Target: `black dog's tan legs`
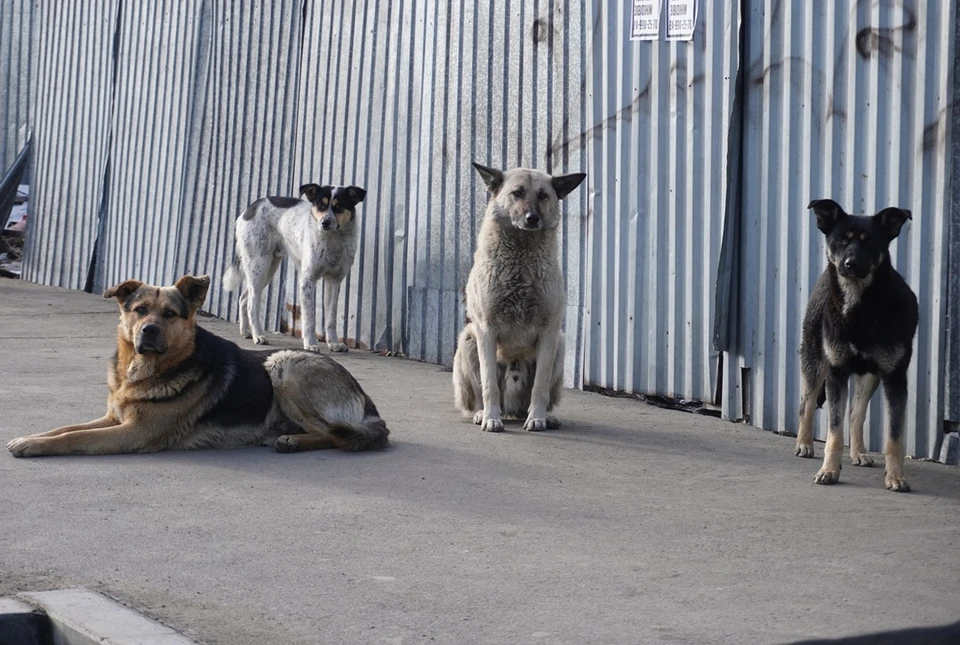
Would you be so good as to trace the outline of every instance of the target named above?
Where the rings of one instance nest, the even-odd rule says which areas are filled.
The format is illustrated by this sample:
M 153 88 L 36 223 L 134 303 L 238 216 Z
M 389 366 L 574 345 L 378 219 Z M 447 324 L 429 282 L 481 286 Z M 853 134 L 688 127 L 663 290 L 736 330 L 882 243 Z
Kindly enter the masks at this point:
M 903 427 L 905 418 L 907 401 L 907 379 L 906 372 L 902 371 L 888 376 L 883 379 L 885 401 L 889 427 L 885 448 L 885 483 L 888 490 L 899 492 L 905 492 L 911 490 L 905 478 L 904 465 L 905 447 L 903 441 Z
M 828 436 L 825 448 L 823 465 L 815 477 L 815 483 L 824 484 L 833 484 L 839 481 L 841 466 L 841 456 L 844 448 L 843 421 L 847 401 L 849 376 L 830 369 L 826 379 L 826 392 L 828 411 Z
M 803 389 L 800 406 L 799 424 L 796 443 L 796 456 L 807 458 L 812 458 L 814 454 L 813 422 L 817 406 L 818 394 L 823 386 L 826 374 L 819 372 L 814 372 L 805 366 L 802 376 L 803 384 Z
M 854 466 L 873 466 L 873 460 L 866 453 L 863 437 L 863 429 L 868 405 L 880 382 L 879 377 L 871 372 L 855 377 L 856 385 L 850 413 L 850 459 Z

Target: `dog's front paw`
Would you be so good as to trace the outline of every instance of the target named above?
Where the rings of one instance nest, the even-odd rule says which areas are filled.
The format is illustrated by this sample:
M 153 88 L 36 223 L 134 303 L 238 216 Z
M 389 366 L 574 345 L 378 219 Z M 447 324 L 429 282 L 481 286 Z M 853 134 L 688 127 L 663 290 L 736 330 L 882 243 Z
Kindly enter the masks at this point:
M 348 347 L 344 343 L 336 342 L 334 343 L 328 343 L 329 351 L 339 353 L 348 352 Z
M 298 451 L 298 443 L 296 435 L 283 435 L 276 439 L 274 446 L 277 453 L 289 453 Z
M 907 492 L 911 490 L 903 474 L 895 475 L 885 474 L 885 485 L 888 490 L 896 492 Z
M 487 419 L 482 421 L 481 426 L 481 430 L 485 432 L 503 432 L 504 428 L 503 422 L 500 418 L 492 419 Z
M 38 438 L 26 437 L 21 437 L 11 440 L 7 445 L 7 450 L 15 457 L 27 457 L 36 456 L 42 453 L 37 450 L 39 443 Z
M 262 335 L 253 334 L 252 337 L 255 344 L 260 345 L 267 345 L 269 344 L 266 336 Z
M 524 424 L 524 429 L 531 432 L 538 432 L 543 431 L 547 429 L 547 422 L 545 419 L 535 418 L 528 418 Z
M 320 352 L 322 347 L 318 344 L 304 344 L 304 350 L 314 352 Z
M 252 334 L 250 331 L 246 330 L 241 330 L 240 334 L 241 338 L 246 339 L 250 339 L 252 338 Z
M 814 483 L 818 484 L 829 485 L 837 483 L 840 478 L 840 472 L 839 468 L 835 470 L 824 466 L 819 470 L 814 479 Z
M 482 411 L 477 411 L 473 416 L 473 423 L 477 425 L 481 425 L 483 422 L 483 411 L 481 410 Z
M 812 443 L 805 443 L 797 442 L 795 451 L 795 455 L 799 457 L 808 458 L 814 457 L 814 447 Z
M 865 454 L 855 454 L 851 453 L 850 457 L 853 465 L 863 467 L 870 467 L 874 465 L 874 462 L 872 458 Z

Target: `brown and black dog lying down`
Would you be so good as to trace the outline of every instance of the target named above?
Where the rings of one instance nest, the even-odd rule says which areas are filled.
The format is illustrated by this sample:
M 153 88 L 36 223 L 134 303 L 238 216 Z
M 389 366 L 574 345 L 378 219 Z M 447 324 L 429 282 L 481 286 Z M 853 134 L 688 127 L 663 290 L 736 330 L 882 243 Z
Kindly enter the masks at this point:
M 386 448 L 389 432 L 375 405 L 347 370 L 328 356 L 296 350 L 248 351 L 197 326 L 195 315 L 205 299 L 210 281 L 208 276 L 184 276 L 173 287 L 155 287 L 131 279 L 105 291 L 104 297 L 117 299 L 120 309 L 117 352 L 108 369 L 109 391 L 106 414 L 100 419 L 10 441 L 6 448 L 16 457 L 52 455 L 132 453 L 179 449 L 220 448 L 273 443 L 278 453 L 338 447 L 350 451 Z

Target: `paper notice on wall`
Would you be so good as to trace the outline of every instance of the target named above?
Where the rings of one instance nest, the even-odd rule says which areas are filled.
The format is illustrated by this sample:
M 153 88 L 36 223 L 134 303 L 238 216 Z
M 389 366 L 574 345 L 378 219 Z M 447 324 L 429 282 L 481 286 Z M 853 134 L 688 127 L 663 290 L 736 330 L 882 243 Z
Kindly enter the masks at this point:
M 631 40 L 658 40 L 660 31 L 660 14 L 663 0 L 632 0 Z
M 667 4 L 667 40 L 692 40 L 693 38 L 697 15 L 697 0 L 666 0 Z

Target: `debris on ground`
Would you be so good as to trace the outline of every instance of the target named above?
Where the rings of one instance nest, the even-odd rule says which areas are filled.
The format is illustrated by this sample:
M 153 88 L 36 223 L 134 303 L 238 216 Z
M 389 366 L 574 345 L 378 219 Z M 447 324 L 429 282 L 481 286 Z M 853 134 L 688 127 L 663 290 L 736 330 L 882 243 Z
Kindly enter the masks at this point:
M 583 391 L 594 392 L 606 396 L 620 398 L 629 398 L 641 401 L 657 407 L 719 418 L 722 411 L 717 407 L 701 401 L 690 400 L 666 396 L 640 394 L 620 391 L 599 386 L 584 384 Z
M 29 191 L 29 185 L 19 185 L 10 215 L 0 234 L 0 277 L 19 278 L 21 274 L 24 243 L 27 222 Z

